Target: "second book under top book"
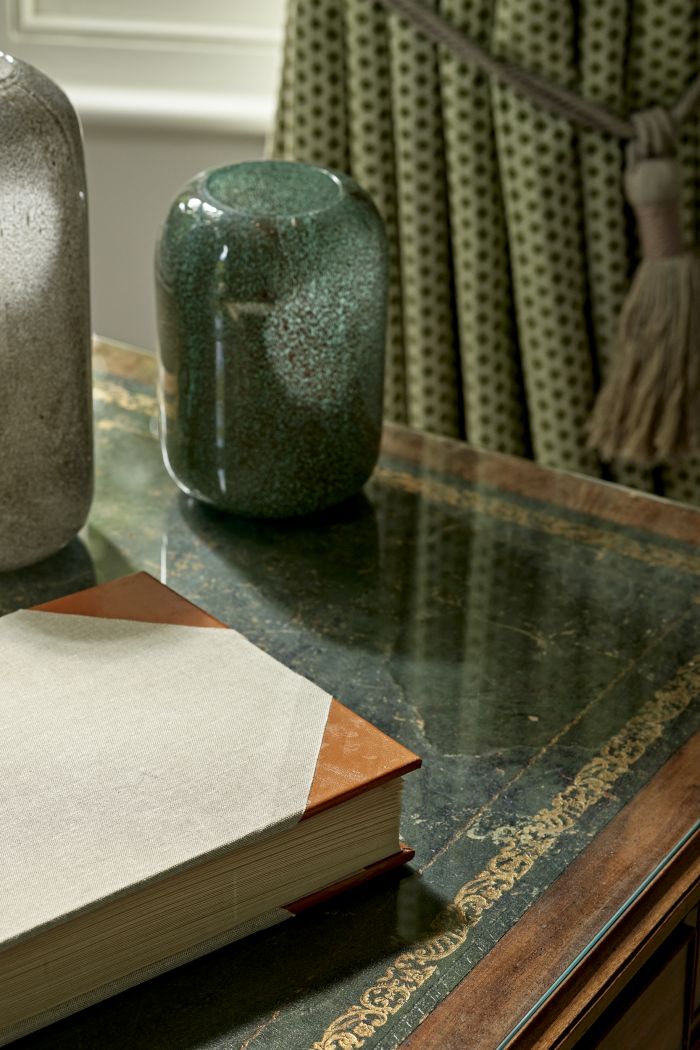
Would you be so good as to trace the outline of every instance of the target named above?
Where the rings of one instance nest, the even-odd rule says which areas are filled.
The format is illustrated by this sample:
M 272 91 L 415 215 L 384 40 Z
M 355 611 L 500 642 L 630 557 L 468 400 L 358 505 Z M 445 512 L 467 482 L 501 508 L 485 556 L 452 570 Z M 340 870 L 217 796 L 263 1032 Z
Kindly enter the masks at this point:
M 421 760 L 316 687 L 255 647 L 214 619 L 144 573 L 135 575 L 0 619 L 0 643 L 6 668 L 0 692 L 0 734 L 5 742 L 0 763 L 7 796 L 0 804 L 0 900 L 0 1045 L 179 964 L 288 917 L 316 901 L 407 861 L 413 853 L 399 842 L 401 775 L 417 767 Z

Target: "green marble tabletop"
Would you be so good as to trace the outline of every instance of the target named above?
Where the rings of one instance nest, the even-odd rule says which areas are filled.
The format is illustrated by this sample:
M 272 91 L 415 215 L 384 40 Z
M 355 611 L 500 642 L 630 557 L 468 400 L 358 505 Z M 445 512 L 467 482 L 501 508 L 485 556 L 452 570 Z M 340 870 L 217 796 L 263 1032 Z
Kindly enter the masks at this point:
M 486 953 L 700 725 L 699 550 L 688 540 L 602 516 L 596 510 L 597 485 L 582 510 L 573 499 L 554 500 L 550 472 L 530 473 L 521 484 L 515 461 L 475 454 L 450 442 L 391 429 L 378 467 L 362 496 L 317 517 L 279 523 L 229 519 L 181 496 L 163 468 L 158 442 L 153 360 L 129 351 L 112 350 L 97 357 L 95 379 L 97 450 L 96 496 L 88 525 L 68 548 L 41 565 L 0 577 L 1 614 L 138 570 L 146 570 L 321 686 L 423 757 L 423 769 L 406 778 L 402 835 L 417 851 L 409 868 L 108 1000 L 16 1043 L 23 1050 L 226 1050 L 395 1048 Z

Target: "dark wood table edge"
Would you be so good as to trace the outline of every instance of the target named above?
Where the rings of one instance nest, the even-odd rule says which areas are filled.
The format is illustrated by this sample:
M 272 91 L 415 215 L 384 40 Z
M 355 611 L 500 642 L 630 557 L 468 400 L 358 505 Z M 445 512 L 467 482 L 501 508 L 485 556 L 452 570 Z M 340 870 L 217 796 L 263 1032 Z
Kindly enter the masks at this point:
M 683 918 L 700 901 L 700 828 L 674 859 L 674 863 L 664 868 L 637 906 L 628 910 L 601 946 L 592 963 L 597 970 L 585 981 L 586 970 L 572 980 L 571 988 L 563 990 L 561 998 L 553 1001 L 554 1016 L 547 1017 L 545 1012 L 535 1015 L 508 1047 L 521 1048 L 546 1045 L 561 1050 L 570 1050 L 600 1016 L 615 997 L 632 979 Z
M 404 1050 L 428 1050 L 440 1045 L 441 1050 L 495 1050 L 557 981 L 577 955 L 692 828 L 700 813 L 700 731 L 683 746 L 620 812 L 479 963 L 402 1044 Z M 689 837 L 616 921 L 507 1044 L 511 1048 L 569 1048 L 597 1018 L 616 992 L 642 965 L 700 895 L 700 831 Z
M 543 466 L 530 460 L 476 448 L 458 440 L 430 434 L 393 423 L 384 423 L 382 454 L 396 456 L 469 482 L 493 486 L 519 495 L 669 538 L 696 545 L 700 543 L 700 508 L 684 505 L 663 497 L 629 488 L 598 478 Z

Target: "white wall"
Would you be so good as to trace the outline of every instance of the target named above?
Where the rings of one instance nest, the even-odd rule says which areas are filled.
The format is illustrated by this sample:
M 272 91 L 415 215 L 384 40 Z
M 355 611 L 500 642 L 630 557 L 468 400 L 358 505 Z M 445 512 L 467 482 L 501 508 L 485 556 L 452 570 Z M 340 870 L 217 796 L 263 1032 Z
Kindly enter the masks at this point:
M 103 335 L 151 349 L 155 347 L 153 255 L 156 234 L 174 194 L 190 177 L 204 168 L 262 156 L 265 135 L 272 119 L 281 45 L 284 0 L 187 0 L 0 0 L 0 48 L 34 64 L 58 82 L 72 100 L 83 123 L 89 196 L 93 329 Z
M 122 128 L 103 128 L 91 125 L 86 128 L 85 145 L 89 200 L 93 319 L 93 330 L 103 335 L 150 349 L 155 347 L 153 272 L 153 251 L 159 227 L 176 192 L 193 174 L 207 167 L 253 158 L 261 154 L 262 137 L 249 134 L 215 135 Z

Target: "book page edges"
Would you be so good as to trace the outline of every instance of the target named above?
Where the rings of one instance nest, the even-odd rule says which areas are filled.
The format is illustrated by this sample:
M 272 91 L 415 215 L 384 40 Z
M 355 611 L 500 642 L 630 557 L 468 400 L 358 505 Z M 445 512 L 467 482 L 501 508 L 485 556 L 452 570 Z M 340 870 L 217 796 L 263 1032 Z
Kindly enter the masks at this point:
M 337 701 L 332 699 L 306 808 L 302 820 L 393 778 L 420 767 L 420 758 Z M 199 627 L 227 628 L 224 624 L 147 573 L 139 572 L 36 606 L 34 610 Z
M 285 909 L 293 914 L 297 914 L 307 909 L 322 903 L 347 890 L 358 887 L 379 876 L 392 871 L 413 859 L 415 855 L 415 851 L 401 842 L 399 852 L 368 866 L 356 873 L 311 894 L 285 905 Z
M 355 874 L 282 907 L 274 909 L 243 924 L 207 940 L 108 983 L 25 1020 L 9 1029 L 0 1030 L 0 1047 L 144 982 L 262 930 L 266 929 L 309 908 L 329 900 L 347 890 L 358 887 L 371 880 L 396 869 L 413 858 L 414 851 L 402 843 L 400 851 L 363 869 Z
M 223 933 L 208 939 L 185 950 L 171 955 L 75 997 L 14 1024 L 8 1029 L 0 1029 L 0 1047 L 127 990 L 162 974 L 269 927 L 291 917 L 292 913 L 288 909 L 276 908 Z

